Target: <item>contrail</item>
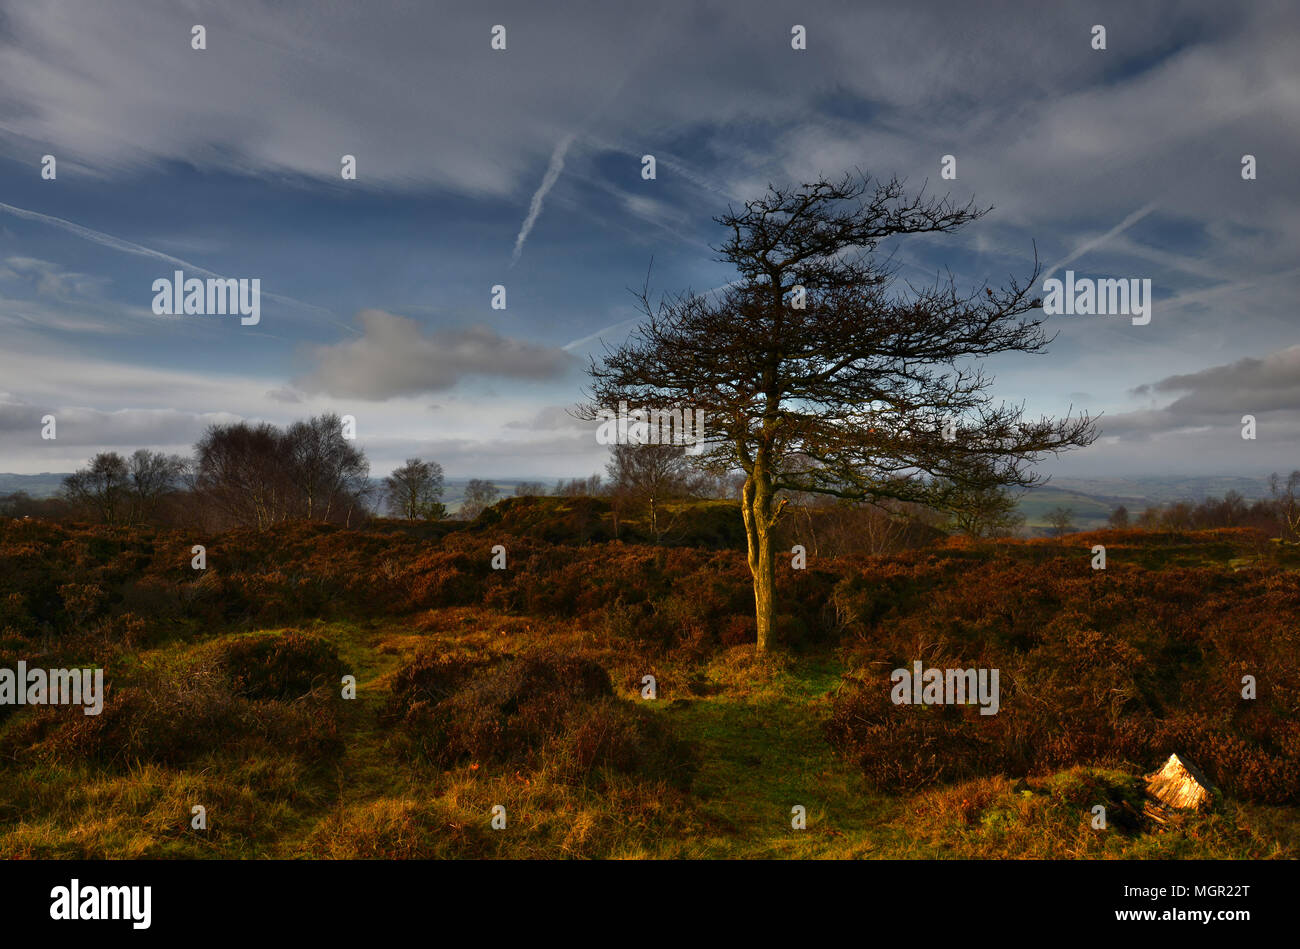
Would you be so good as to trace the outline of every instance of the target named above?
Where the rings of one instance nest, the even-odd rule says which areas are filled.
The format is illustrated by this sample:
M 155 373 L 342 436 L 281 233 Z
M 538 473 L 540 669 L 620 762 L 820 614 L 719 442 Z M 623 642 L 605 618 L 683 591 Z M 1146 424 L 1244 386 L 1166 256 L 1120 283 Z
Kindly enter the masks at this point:
M 539 187 L 532 197 L 529 210 L 516 239 L 510 266 L 513 267 L 519 258 L 524 244 L 541 212 L 544 199 L 556 182 L 564 167 L 566 153 L 575 136 L 571 134 L 561 140 L 552 154 L 548 168 Z
M 608 332 L 635 324 L 640 321 L 641 317 L 635 317 L 603 328 L 590 335 L 579 338 L 561 347 L 564 351 L 572 353 L 577 348 L 587 343 L 597 340 L 604 334 Z
M 89 241 L 126 253 L 153 258 L 213 278 L 224 279 L 224 275 L 219 274 L 193 263 L 167 254 L 84 226 L 58 217 L 20 208 L 0 202 L 0 210 L 21 218 L 48 224 L 61 228 Z M 326 313 L 332 312 L 324 308 L 288 297 L 267 292 L 264 296 L 281 302 Z M 356 333 L 355 329 L 335 320 L 336 324 Z
M 1083 244 L 1066 257 L 1055 264 L 1043 275 L 1043 280 L 1051 278 L 1058 269 L 1070 263 L 1121 233 L 1156 209 L 1157 205 L 1150 203 L 1133 212 L 1125 218 L 1116 226 L 1106 233 Z
M 640 323 L 645 317 L 637 316 L 602 328 L 591 334 L 574 340 L 561 347 L 564 351 L 571 352 L 587 343 L 597 340 L 604 334 Z M 719 286 L 702 292 L 698 296 L 707 296 L 728 288 L 743 283 L 743 277 Z
M 151 257 L 215 278 L 222 276 L 200 266 L 166 254 L 86 227 L 54 216 L 19 208 L 0 202 L 0 209 L 22 218 L 50 224 L 62 228 L 90 241 L 127 253 Z
M 529 211 L 517 236 L 510 265 L 514 266 L 520 257 L 523 246 L 541 212 L 544 199 L 556 182 L 563 170 L 567 151 L 576 136 L 576 132 L 565 137 L 554 150 L 547 170 L 540 186 L 532 198 Z M 643 54 L 639 61 L 630 63 L 603 99 L 583 121 L 578 124 L 578 132 L 584 132 L 594 124 L 615 102 L 629 79 L 641 66 L 653 56 L 655 43 L 661 36 L 667 14 L 663 8 L 653 27 L 641 37 Z

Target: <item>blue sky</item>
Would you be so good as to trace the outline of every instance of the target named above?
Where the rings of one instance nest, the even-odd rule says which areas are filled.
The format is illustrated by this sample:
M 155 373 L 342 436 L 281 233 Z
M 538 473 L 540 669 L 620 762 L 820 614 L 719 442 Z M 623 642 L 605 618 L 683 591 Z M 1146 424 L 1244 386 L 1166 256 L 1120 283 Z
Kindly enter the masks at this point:
M 1105 412 L 1100 443 L 1044 467 L 1063 474 L 1256 473 L 1300 467 L 1300 347 L 1296 347 L 1300 74 L 1294 59 L 1300 11 L 1283 4 L 1044 4 L 658 3 L 641 9 L 595 4 L 92 3 L 0 4 L 0 471 L 71 471 L 97 450 L 148 447 L 185 452 L 209 422 L 249 418 L 281 422 L 327 410 L 357 416 L 359 439 L 380 475 L 413 454 L 442 462 L 450 476 L 580 476 L 601 469 L 606 449 L 566 410 L 582 397 L 586 356 L 622 339 L 652 257 L 652 289 L 705 291 L 733 279 L 708 248 L 723 236 L 711 217 L 766 188 L 858 168 L 995 208 L 958 235 L 909 239 L 892 247 L 904 278 L 925 282 L 946 267 L 965 285 L 1028 273 L 1035 245 L 1043 265 L 1094 277 L 1151 278 L 1155 298 L 1149 326 L 1114 317 L 1051 317 L 1057 338 L 1048 355 L 993 360 L 994 393 L 1035 413 Z M 178 269 L 262 280 L 262 320 L 153 314 L 151 282 Z M 1258 417 L 1258 439 L 1240 439 L 1240 415 Z M 40 439 L 40 416 L 58 418 L 58 439 Z M 341 155 L 356 155 L 358 180 L 340 178 Z M 790 49 L 791 25 L 807 27 L 808 49 Z M 957 180 L 940 180 L 942 155 L 956 156 Z M 490 49 L 492 25 L 507 27 L 507 50 Z M 191 25 L 207 27 L 207 50 L 191 49 Z M 1240 161 L 1255 154 L 1259 179 L 1242 181 Z M 641 155 L 657 157 L 657 179 L 641 179 Z M 489 308 L 495 284 L 507 287 L 507 310 Z M 40 178 L 43 155 L 57 157 L 57 179 Z M 1107 49 L 1091 48 L 1092 25 L 1107 27 Z

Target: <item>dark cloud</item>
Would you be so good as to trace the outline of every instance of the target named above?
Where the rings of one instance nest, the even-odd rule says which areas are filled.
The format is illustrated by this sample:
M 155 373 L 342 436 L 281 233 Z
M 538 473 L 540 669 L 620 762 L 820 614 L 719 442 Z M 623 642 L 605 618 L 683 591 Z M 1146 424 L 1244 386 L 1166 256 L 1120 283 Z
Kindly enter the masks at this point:
M 1165 405 L 1105 416 L 1101 420 L 1102 439 L 1087 451 L 1087 470 L 1109 470 L 1224 471 L 1264 471 L 1295 467 L 1300 439 L 1300 346 L 1294 346 L 1257 358 L 1249 358 L 1195 372 L 1171 376 L 1136 388 L 1133 394 L 1146 397 L 1175 396 Z M 1242 438 L 1242 417 L 1248 415 L 1255 417 L 1256 438 Z
M 1134 395 L 1182 394 L 1162 411 L 1170 418 L 1192 422 L 1222 419 L 1224 415 L 1257 414 L 1269 412 L 1300 410 L 1300 344 L 1259 358 L 1246 358 L 1227 365 L 1213 366 L 1196 372 L 1172 376 L 1134 389 Z

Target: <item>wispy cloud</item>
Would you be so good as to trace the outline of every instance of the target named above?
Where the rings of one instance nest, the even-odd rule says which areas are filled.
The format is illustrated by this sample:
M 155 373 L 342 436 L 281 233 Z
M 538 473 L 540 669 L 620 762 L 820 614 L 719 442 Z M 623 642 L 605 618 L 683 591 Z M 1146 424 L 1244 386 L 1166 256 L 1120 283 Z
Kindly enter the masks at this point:
M 1050 267 L 1043 276 L 1044 280 L 1051 278 L 1057 270 L 1071 263 L 1085 254 L 1099 247 L 1120 234 L 1155 210 L 1157 206 L 1155 203 L 1149 203 L 1130 214 L 1112 229 L 1097 237 L 1084 242 L 1068 255 Z
M 65 219 L 0 202 L 0 210 L 20 218 L 58 227 L 86 240 L 125 253 L 153 258 L 211 278 L 225 279 L 223 275 L 191 262 L 142 245 L 95 230 Z M 289 297 L 267 292 L 266 297 L 290 305 L 305 308 L 329 314 L 327 309 Z M 339 326 L 354 332 L 353 328 L 337 321 Z
M 602 328 L 593 333 L 570 342 L 561 347 L 564 351 L 572 353 L 589 343 L 599 340 L 604 334 L 625 328 L 629 328 L 639 322 L 640 317 L 634 317 Z
M 525 242 L 539 217 L 546 196 L 555 184 L 563 170 L 568 149 L 575 137 L 571 134 L 564 137 L 557 145 L 551 156 L 549 164 L 540 186 L 533 195 L 528 213 L 517 236 L 511 260 L 512 268 L 519 258 Z
M 147 247 L 97 231 L 59 217 L 16 207 L 0 201 L 0 210 L 21 218 L 52 225 L 61 228 L 87 240 L 127 253 L 154 258 L 214 278 L 220 275 L 198 265 Z

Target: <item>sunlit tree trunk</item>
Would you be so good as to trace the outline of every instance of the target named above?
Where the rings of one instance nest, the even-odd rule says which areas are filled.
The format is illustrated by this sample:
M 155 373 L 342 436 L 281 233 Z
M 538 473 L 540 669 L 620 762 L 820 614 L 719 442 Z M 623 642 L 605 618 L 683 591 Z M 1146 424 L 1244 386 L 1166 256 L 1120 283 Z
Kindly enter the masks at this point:
M 753 579 L 757 633 L 757 652 L 766 652 L 775 642 L 774 632 L 775 570 L 773 529 L 780 511 L 779 506 L 774 511 L 774 495 L 771 476 L 762 457 L 746 480 L 742 497 L 742 511 L 746 530 L 749 568 Z

